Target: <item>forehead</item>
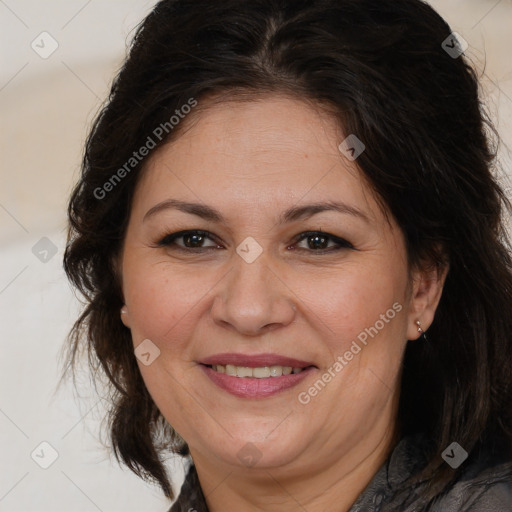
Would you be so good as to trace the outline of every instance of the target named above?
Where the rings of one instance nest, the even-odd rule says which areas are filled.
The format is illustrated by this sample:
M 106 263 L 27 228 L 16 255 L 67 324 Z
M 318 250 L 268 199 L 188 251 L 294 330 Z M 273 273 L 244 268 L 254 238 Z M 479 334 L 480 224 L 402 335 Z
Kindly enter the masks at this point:
M 217 102 L 195 111 L 193 117 L 185 120 L 186 126 L 175 139 L 156 150 L 148 159 L 135 199 L 146 203 L 165 200 L 169 194 L 200 200 L 211 204 L 216 199 L 227 207 L 230 203 L 236 211 L 238 203 L 257 203 L 257 207 L 272 208 L 278 205 L 300 201 L 337 200 L 350 200 L 374 209 L 372 193 L 355 162 L 351 162 L 340 153 L 338 146 L 345 137 L 336 119 L 319 106 L 288 97 L 267 97 L 253 101 L 239 101 Z
M 193 123 L 200 127 L 191 134 L 189 130 L 181 138 L 182 143 L 188 139 L 213 138 L 219 151 L 227 151 L 236 144 L 237 151 L 245 149 L 251 152 L 255 150 L 258 152 L 288 150 L 301 152 L 302 148 L 307 147 L 310 151 L 323 152 L 338 154 L 336 141 L 342 134 L 334 115 L 318 104 L 286 96 L 276 96 L 267 95 L 251 100 L 241 101 L 234 99 L 227 101 L 213 100 L 196 110 L 191 117 Z

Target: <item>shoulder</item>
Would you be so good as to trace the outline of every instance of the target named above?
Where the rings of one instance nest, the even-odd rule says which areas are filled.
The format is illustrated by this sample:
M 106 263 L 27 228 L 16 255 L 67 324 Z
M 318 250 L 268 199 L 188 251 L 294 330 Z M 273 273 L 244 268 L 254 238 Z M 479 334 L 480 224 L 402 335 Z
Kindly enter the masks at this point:
M 512 463 L 504 463 L 483 467 L 481 462 L 477 461 L 453 484 L 449 490 L 439 497 L 431 508 L 431 512 L 512 512 Z
M 481 448 L 477 453 L 472 453 L 457 469 L 457 476 L 443 491 L 433 497 L 429 490 L 430 482 L 424 479 L 421 483 L 411 484 L 409 479 L 427 464 L 428 441 L 421 435 L 404 439 L 399 443 L 391 455 L 387 465 L 382 468 L 380 481 L 374 480 L 379 486 L 367 489 L 372 495 L 377 491 L 384 495 L 382 506 L 371 510 L 383 512 L 512 512 L 512 460 L 503 452 Z M 364 507 L 360 510 L 367 510 L 372 507 Z

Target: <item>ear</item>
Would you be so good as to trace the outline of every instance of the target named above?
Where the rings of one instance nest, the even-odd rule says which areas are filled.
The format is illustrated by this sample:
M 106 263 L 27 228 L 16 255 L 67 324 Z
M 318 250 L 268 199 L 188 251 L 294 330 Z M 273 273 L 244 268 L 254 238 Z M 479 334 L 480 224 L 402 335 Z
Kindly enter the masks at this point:
M 125 305 L 121 308 L 120 312 L 121 320 L 126 327 L 130 328 L 131 326 L 131 324 L 128 309 L 126 305 Z
M 422 333 L 418 331 L 418 326 L 416 322 L 419 320 L 423 331 L 427 331 L 433 321 L 435 313 L 441 297 L 444 285 L 449 269 L 449 264 L 447 263 L 442 267 L 432 267 L 422 270 L 413 271 L 413 280 L 409 311 L 407 334 L 407 339 L 412 340 L 418 339 Z
M 111 259 L 111 264 L 114 274 L 121 284 L 122 282 L 121 263 L 122 254 L 121 250 L 121 256 L 116 256 Z M 122 323 L 128 328 L 131 328 L 131 324 L 128 309 L 125 303 L 120 310 L 120 315 Z M 121 286 L 122 289 L 122 283 Z

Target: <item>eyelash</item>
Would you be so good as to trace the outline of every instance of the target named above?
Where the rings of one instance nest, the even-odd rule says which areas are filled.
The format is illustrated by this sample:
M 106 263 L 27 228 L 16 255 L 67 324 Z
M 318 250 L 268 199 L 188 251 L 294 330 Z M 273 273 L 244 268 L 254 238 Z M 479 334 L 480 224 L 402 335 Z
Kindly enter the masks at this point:
M 217 243 L 213 238 L 212 234 L 206 231 L 198 230 L 186 230 L 179 232 L 168 234 L 161 239 L 157 244 L 160 247 L 168 247 L 174 245 L 173 250 L 189 253 L 193 253 L 204 252 L 217 249 L 216 247 L 202 247 L 192 248 L 182 247 L 175 244 L 176 240 L 187 235 L 197 235 L 208 238 L 214 242 Z M 318 250 L 299 248 L 299 250 L 314 253 L 322 254 L 334 252 L 344 249 L 355 249 L 351 243 L 343 239 L 321 231 L 307 231 L 296 236 L 293 244 L 297 244 L 309 237 L 318 236 L 325 238 L 337 244 L 337 247 Z

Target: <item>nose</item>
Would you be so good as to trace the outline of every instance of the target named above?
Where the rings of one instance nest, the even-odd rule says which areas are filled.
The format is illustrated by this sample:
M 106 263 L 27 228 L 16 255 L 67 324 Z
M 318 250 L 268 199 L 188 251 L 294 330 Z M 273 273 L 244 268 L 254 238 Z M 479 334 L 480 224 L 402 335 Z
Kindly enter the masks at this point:
M 277 269 L 276 264 L 271 267 L 263 253 L 256 261 L 249 263 L 235 255 L 234 267 L 218 285 L 217 294 L 214 298 L 211 313 L 213 319 L 216 324 L 247 336 L 258 336 L 270 331 L 290 324 L 294 320 L 297 309 L 294 303 L 294 295 Z

